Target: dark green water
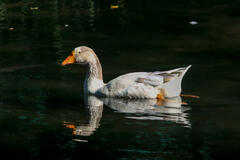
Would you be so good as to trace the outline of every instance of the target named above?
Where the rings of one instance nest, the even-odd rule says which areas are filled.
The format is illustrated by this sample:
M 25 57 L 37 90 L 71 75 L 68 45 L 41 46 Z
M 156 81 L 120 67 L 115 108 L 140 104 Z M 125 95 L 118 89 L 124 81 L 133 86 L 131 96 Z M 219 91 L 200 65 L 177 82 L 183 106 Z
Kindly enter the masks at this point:
M 209 160 L 232 159 L 240 156 L 240 84 L 239 64 L 240 28 L 240 1 L 212 1 L 198 0 L 190 1 L 184 0 L 160 1 L 132 0 L 131 2 L 122 0 L 114 1 L 53 0 L 49 1 L 24 0 L 20 1 L 1 0 L 0 5 L 0 146 L 1 156 L 10 159 L 142 159 L 157 159 L 164 160 L 185 159 Z M 199 95 L 200 99 L 185 98 L 181 99 L 189 104 L 178 110 L 165 107 L 156 112 L 152 109 L 143 110 L 138 106 L 146 102 L 133 103 L 125 102 L 120 108 L 115 101 L 108 105 L 94 105 L 89 97 L 84 99 L 82 87 L 85 73 L 85 68 L 78 65 L 72 65 L 61 68 L 60 64 L 74 47 L 85 45 L 94 49 L 102 64 L 105 83 L 120 74 L 136 71 L 146 71 L 165 70 L 188 65 L 193 65 L 184 78 L 182 86 L 184 94 Z M 119 9 L 110 9 L 110 5 L 118 5 Z M 196 20 L 196 25 L 189 24 Z

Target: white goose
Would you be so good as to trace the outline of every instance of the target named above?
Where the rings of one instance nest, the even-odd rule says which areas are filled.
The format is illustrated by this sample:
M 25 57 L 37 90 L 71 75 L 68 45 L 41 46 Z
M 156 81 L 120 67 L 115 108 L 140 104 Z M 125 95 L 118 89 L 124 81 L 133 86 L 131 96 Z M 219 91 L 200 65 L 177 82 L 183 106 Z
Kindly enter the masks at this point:
M 125 74 L 118 77 L 105 84 L 103 81 L 102 68 L 99 59 L 91 48 L 85 46 L 81 46 L 76 48 L 72 51 L 71 55 L 66 58 L 62 63 L 62 66 L 69 64 L 76 63 L 86 65 L 88 65 L 88 69 L 85 80 L 84 85 L 84 93 L 107 97 L 113 97 L 136 98 L 155 98 L 163 100 L 164 98 L 173 97 L 179 96 L 181 92 L 181 82 L 184 75 L 191 66 L 184 67 L 162 72 L 158 71 L 152 72 L 137 72 Z

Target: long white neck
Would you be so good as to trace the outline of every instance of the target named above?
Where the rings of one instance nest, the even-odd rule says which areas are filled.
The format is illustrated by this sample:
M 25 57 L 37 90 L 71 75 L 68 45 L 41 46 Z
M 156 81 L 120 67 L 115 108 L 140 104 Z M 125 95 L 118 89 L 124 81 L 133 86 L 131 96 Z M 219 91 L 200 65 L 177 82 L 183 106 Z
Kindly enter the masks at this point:
M 102 68 L 100 63 L 99 60 L 95 54 L 95 60 L 91 62 L 88 63 L 88 71 L 87 71 L 84 83 L 84 93 L 90 93 L 95 94 L 98 89 L 103 87 L 104 85 L 102 72 Z

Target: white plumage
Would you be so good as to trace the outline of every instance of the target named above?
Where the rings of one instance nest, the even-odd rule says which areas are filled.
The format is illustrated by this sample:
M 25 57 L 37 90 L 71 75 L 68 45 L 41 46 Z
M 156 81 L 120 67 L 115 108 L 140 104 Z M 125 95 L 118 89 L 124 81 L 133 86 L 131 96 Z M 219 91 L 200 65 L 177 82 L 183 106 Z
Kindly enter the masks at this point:
M 84 46 L 80 46 L 82 47 L 75 48 L 71 55 L 61 64 L 64 65 L 76 62 L 80 64 L 85 64 L 89 65 L 84 84 L 84 92 L 96 95 L 108 97 L 114 97 L 137 98 L 159 98 L 161 99 L 165 97 L 175 97 L 180 95 L 181 91 L 181 85 L 182 79 L 185 74 L 191 65 L 184 67 L 162 72 L 158 71 L 154 72 L 138 72 L 125 74 L 118 77 L 105 84 L 102 77 L 102 68 L 99 60 L 93 50 Z

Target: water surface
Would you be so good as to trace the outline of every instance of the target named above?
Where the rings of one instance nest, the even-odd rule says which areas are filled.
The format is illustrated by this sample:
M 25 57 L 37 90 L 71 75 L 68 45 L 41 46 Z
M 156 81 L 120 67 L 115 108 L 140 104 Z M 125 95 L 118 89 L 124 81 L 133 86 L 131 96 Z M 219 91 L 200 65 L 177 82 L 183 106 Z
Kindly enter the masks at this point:
M 239 156 L 240 142 L 240 114 L 239 55 L 240 23 L 239 19 L 240 10 L 238 1 L 180 1 L 156 1 L 152 2 L 144 1 L 92 1 L 66 0 L 38 1 L 24 0 L 18 1 L 2 0 L 0 4 L 0 148 L 2 155 L 13 159 L 85 159 L 157 159 L 171 160 L 176 159 L 231 159 Z M 117 76 L 128 72 L 165 70 L 192 64 L 192 67 L 184 77 L 182 86 L 184 94 L 198 95 L 201 99 L 181 98 L 180 101 L 188 103 L 180 108 L 165 104 L 156 107 L 153 102 L 140 101 L 134 102 L 125 100 L 84 97 L 82 89 L 86 68 L 78 65 L 72 65 L 61 68 L 60 64 L 73 49 L 81 45 L 86 45 L 94 49 L 102 64 L 104 80 L 106 82 Z M 118 5 L 119 9 L 111 9 L 110 5 Z M 196 25 L 189 24 L 196 20 Z

